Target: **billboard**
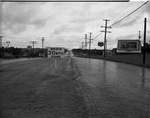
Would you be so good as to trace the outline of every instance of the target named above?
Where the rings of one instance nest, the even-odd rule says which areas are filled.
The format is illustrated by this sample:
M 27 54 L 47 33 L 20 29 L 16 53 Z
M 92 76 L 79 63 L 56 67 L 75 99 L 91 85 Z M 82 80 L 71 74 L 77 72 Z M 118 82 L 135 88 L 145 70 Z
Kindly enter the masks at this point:
M 65 48 L 63 47 L 47 47 L 47 52 L 48 58 L 64 58 L 65 56 Z
M 117 53 L 141 53 L 141 41 L 139 40 L 118 40 L 117 51 Z

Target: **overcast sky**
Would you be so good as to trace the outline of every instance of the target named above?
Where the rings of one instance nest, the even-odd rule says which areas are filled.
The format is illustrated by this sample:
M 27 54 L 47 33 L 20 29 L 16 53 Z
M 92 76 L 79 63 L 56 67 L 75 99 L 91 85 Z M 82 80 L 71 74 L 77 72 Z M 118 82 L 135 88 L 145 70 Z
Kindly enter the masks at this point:
M 92 39 L 99 34 L 101 30 L 105 29 L 100 27 L 105 25 L 104 19 L 109 19 L 108 24 L 109 26 L 119 20 L 133 11 L 146 1 L 131 1 L 129 2 L 67 2 L 69 3 L 61 2 L 38 2 L 40 3 L 34 2 L 19 2 L 21 3 L 13 2 L 5 2 L 1 3 L 1 31 L 0 33 L 3 37 L 3 47 L 7 46 L 6 41 L 10 41 L 10 46 L 17 47 L 21 47 L 23 48 L 29 45 L 33 45 L 29 41 L 37 41 L 36 48 L 41 48 L 42 44 L 41 40 L 43 36 L 45 38 L 44 47 L 56 46 L 69 48 L 69 49 L 81 47 L 81 42 L 85 41 L 85 34 L 88 34 L 88 40 L 89 38 L 89 32 L 92 32 Z M 117 41 L 121 39 L 138 39 L 139 30 L 141 33 L 142 39 L 143 41 L 143 36 L 144 18 L 147 17 L 147 41 L 150 41 L 150 27 L 149 29 L 150 23 L 150 3 L 148 3 L 131 15 L 122 21 L 118 23 L 108 30 L 112 32 L 107 34 L 107 41 L 109 50 L 117 46 Z M 101 35 L 93 40 L 92 47 L 94 49 L 103 49 L 99 47 L 97 45 L 98 42 L 103 42 L 104 38 L 104 32 Z

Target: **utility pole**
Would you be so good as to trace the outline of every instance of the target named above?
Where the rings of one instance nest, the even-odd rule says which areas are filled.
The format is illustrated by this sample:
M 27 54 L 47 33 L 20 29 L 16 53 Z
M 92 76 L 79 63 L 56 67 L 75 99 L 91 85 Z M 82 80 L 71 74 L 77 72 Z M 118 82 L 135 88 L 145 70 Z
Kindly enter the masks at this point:
M 42 51 L 44 57 L 44 49 L 43 51 L 44 45 L 44 40 L 45 40 L 43 36 L 41 40 L 42 40 Z
M 85 42 L 81 42 L 82 44 L 82 50 L 83 48 L 83 43 Z
M 139 41 L 141 39 L 140 30 L 139 32 L 139 37 L 138 35 Z
M 42 51 L 44 47 L 44 40 L 45 40 L 43 36 L 41 40 L 42 40 Z
M 138 36 L 140 43 L 141 48 L 142 46 L 142 41 L 140 40 L 141 38 L 141 33 L 140 35 L 141 32 L 139 30 L 139 36 Z
M 38 41 L 30 41 L 31 44 L 32 42 L 33 48 L 33 55 L 34 53 L 34 44 L 38 43 L 36 42 Z
M 145 48 L 146 40 L 146 23 L 147 19 L 145 17 L 144 22 L 144 36 L 143 49 L 143 64 L 145 64 L 145 57 L 146 49 L 145 51 L 146 46 Z
M 107 31 L 107 28 L 111 28 L 112 27 L 107 27 L 107 22 L 111 20 L 106 19 L 102 20 L 105 21 L 105 26 L 100 26 L 103 28 L 105 28 L 105 30 L 100 32 L 105 32 L 104 41 L 104 59 L 106 56 L 107 44 L 106 34 L 108 33 L 112 33 L 109 31 Z
M 89 57 L 90 59 L 91 51 L 90 53 L 91 47 L 91 42 L 92 44 L 91 39 L 92 41 L 91 36 L 92 33 L 90 31 L 90 35 L 89 44 Z
M 87 34 L 85 34 L 85 49 L 87 49 Z

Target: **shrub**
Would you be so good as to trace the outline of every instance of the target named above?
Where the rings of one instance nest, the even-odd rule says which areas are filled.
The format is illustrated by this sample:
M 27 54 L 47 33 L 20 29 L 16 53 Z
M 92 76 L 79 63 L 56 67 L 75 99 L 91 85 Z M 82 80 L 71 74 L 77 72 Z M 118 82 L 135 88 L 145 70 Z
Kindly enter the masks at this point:
M 8 59 L 13 59 L 15 57 L 10 53 L 4 53 L 4 54 L 3 58 Z

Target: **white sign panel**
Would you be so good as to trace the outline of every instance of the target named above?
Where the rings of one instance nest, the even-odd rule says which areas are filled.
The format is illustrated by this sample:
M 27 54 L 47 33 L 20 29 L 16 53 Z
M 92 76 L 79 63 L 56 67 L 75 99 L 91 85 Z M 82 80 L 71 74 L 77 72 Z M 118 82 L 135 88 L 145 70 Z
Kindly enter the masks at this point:
M 141 41 L 139 40 L 118 40 L 117 53 L 141 53 Z
M 61 47 L 49 47 L 47 48 L 48 50 L 47 54 L 48 52 L 48 58 L 64 58 L 65 52 L 65 48 Z

